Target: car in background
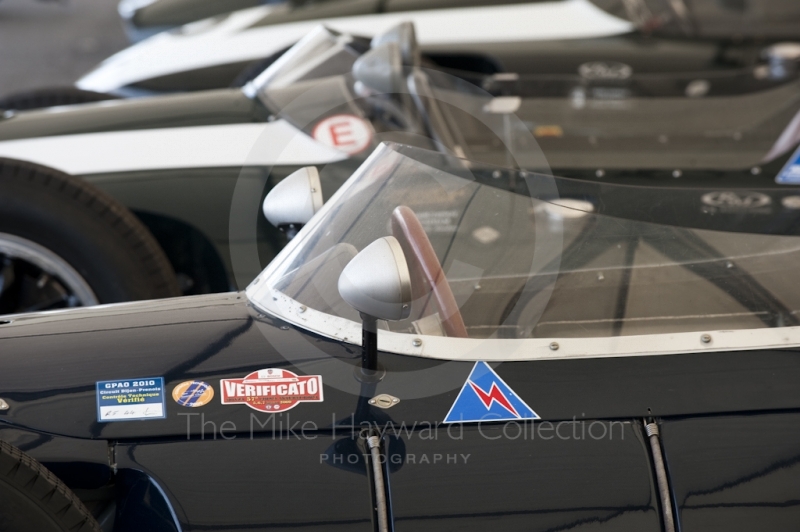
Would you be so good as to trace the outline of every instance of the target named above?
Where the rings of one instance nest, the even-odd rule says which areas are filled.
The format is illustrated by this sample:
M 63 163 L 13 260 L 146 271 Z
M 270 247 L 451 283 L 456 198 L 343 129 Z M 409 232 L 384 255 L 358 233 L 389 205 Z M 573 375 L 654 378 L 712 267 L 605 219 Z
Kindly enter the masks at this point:
M 21 109 L 122 97 L 141 96 L 244 85 L 321 20 L 336 30 L 359 35 L 375 35 L 404 20 L 414 21 L 430 67 L 487 74 L 581 74 L 590 77 L 623 75 L 632 71 L 639 74 L 738 69 L 798 58 L 797 46 L 800 8 L 793 0 L 756 0 L 744 3 L 715 0 L 677 1 L 655 0 L 552 0 L 548 1 L 488 3 L 477 0 L 430 2 L 390 0 L 377 15 L 378 2 L 345 1 L 264 6 L 205 20 L 143 42 L 109 58 L 70 88 L 52 88 L 12 95 L 0 100 L 0 108 Z
M 238 205 L 242 212 L 259 212 L 261 192 L 301 166 L 346 161 L 348 154 L 318 141 L 269 109 L 258 95 L 263 86 L 299 75 L 291 62 L 283 69 L 279 63 L 264 81 L 250 85 L 252 93 L 231 89 L 141 100 L 107 102 L 5 115 L 0 121 L 4 150 L 0 158 L 0 313 L 11 313 L 188 294 L 228 291 L 237 285 L 236 275 L 252 278 L 261 268 L 259 259 L 235 272 L 231 256 L 249 242 L 243 233 L 260 228 L 257 236 L 269 260 L 282 245 L 280 232 L 272 231 L 260 215 L 244 228 L 230 222 L 236 190 L 250 204 Z M 297 59 L 303 73 L 316 80 L 312 67 L 323 61 L 338 61 L 339 72 L 348 72 L 361 52 L 369 48 L 369 41 L 320 30 L 286 57 Z M 319 41 L 328 44 L 330 54 L 319 56 Z M 171 290 L 158 289 L 167 280 Z
M 517 50 L 519 43 L 581 39 L 627 34 L 633 31 L 633 24 L 601 9 L 588 0 L 562 0 L 540 1 L 504 0 L 498 3 L 485 0 L 440 0 L 422 2 L 417 0 L 366 0 L 338 0 L 298 4 L 292 3 L 269 5 L 238 11 L 193 23 L 153 37 L 110 57 L 64 92 L 62 88 L 48 88 L 26 93 L 10 95 L 0 101 L 0 108 L 26 109 L 50 105 L 63 95 L 63 103 L 79 103 L 83 94 L 87 102 L 117 97 L 131 97 L 242 86 L 320 23 L 325 23 L 334 30 L 355 35 L 375 36 L 404 21 L 415 23 L 420 42 L 425 46 L 445 47 L 437 64 L 467 70 L 496 71 L 499 63 L 489 54 L 496 48 L 527 59 L 506 66 L 511 69 L 526 62 L 536 68 L 529 50 Z
M 746 2 L 718 0 L 533 0 L 504 0 L 496 3 L 483 0 L 388 0 L 339 0 L 332 2 L 267 5 L 199 22 L 121 51 L 78 80 L 75 86 L 81 90 L 125 96 L 150 95 L 166 92 L 210 89 L 244 84 L 316 25 L 323 23 L 338 31 L 372 37 L 403 21 L 414 22 L 419 41 L 434 67 L 487 73 L 562 74 L 596 70 L 594 63 L 621 63 L 640 73 L 739 68 L 769 59 L 762 54 L 773 43 L 800 41 L 800 5 L 792 0 L 753 0 Z
M 402 529 L 615 530 L 700 532 L 717 526 L 732 532 L 796 529 L 800 521 L 795 509 L 800 431 L 798 383 L 800 236 L 750 233 L 754 211 L 719 231 L 707 225 L 714 217 L 684 218 L 679 186 L 597 184 L 487 165 L 419 149 L 387 144 L 380 146 L 244 292 L 11 317 L 0 328 L 0 481 L 4 522 L 9 532 L 36 531 L 341 529 L 363 531 Z M 552 202 L 589 196 L 599 199 L 594 209 Z
M 719 230 L 745 216 L 754 232 L 789 231 L 800 215 L 796 176 L 800 95 L 797 89 L 798 73 L 787 69 L 745 69 L 654 75 L 632 73 L 622 77 L 484 75 L 468 79 L 421 67 L 425 58 L 415 49 L 412 26 L 405 24 L 375 42 L 319 27 L 246 87 L 20 113 L 0 120 L 0 153 L 9 169 L 34 163 L 43 174 L 74 176 L 121 201 L 155 238 L 177 274 L 183 294 L 218 293 L 247 285 L 284 245 L 288 236 L 271 226 L 259 213 L 264 195 L 282 179 L 307 165 L 319 166 L 322 200 L 329 199 L 351 173 L 382 140 L 400 141 L 492 164 L 507 165 L 600 183 L 688 187 L 674 209 L 686 209 L 684 217 L 709 217 L 708 223 Z M 84 256 L 84 262 L 95 264 L 95 256 Z

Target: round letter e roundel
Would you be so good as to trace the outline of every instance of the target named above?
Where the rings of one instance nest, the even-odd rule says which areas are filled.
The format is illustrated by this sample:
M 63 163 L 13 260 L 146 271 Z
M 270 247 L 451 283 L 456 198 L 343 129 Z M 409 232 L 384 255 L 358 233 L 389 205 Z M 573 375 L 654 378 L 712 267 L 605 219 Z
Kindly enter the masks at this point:
M 319 142 L 353 156 L 361 152 L 371 145 L 373 135 L 371 125 L 364 120 L 354 115 L 346 114 L 338 114 L 324 119 L 315 126 L 312 133 L 312 137 Z

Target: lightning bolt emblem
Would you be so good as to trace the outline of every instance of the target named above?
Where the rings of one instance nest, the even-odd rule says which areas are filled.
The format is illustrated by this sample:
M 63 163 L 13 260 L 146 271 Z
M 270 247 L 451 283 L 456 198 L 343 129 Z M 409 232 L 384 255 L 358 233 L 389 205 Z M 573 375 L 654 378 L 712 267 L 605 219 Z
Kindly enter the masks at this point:
M 467 381 L 473 390 L 487 409 L 490 409 L 493 402 L 497 402 L 499 404 L 515 416 L 515 417 L 519 418 L 521 417 L 511 404 L 508 399 L 497 386 L 496 383 L 493 382 L 489 392 L 487 393 L 471 381 Z

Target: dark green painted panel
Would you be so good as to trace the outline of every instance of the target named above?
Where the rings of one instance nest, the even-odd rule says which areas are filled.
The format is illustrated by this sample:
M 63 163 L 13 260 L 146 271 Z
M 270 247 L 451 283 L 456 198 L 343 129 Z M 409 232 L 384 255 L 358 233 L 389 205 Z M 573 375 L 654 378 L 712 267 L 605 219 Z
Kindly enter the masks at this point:
M 266 119 L 267 111 L 260 103 L 245 96 L 240 89 L 224 89 L 206 92 L 129 100 L 118 100 L 75 106 L 68 109 L 33 111 L 20 113 L 9 119 L 0 122 L 0 141 L 25 138 L 114 131 L 259 122 Z

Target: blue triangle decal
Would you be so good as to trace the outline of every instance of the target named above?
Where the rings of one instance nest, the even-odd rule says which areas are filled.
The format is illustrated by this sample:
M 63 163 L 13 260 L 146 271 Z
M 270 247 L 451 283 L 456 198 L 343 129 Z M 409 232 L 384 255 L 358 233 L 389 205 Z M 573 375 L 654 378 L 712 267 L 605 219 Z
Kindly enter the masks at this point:
M 781 184 L 796 184 L 800 183 L 800 146 L 793 154 L 786 164 L 775 178 L 776 183 Z
M 477 361 L 450 410 L 445 418 L 444 423 L 460 423 L 528 420 L 540 418 L 497 374 L 486 362 Z

